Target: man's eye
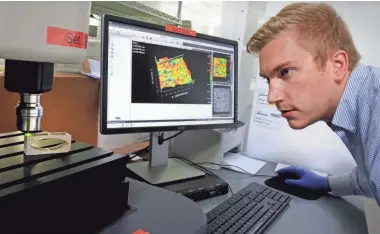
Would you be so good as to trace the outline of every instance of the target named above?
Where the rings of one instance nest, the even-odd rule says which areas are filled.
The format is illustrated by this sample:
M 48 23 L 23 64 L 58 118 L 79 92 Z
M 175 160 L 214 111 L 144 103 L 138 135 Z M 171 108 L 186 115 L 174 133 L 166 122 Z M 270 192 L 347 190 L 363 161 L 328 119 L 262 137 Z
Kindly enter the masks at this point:
M 282 69 L 280 72 L 280 76 L 282 77 L 287 76 L 290 72 L 290 70 L 288 69 Z

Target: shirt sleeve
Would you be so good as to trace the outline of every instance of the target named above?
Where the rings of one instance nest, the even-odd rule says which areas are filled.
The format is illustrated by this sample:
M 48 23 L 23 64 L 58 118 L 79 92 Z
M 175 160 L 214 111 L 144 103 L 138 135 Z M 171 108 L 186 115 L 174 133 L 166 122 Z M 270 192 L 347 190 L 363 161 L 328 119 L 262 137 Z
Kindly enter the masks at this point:
M 337 196 L 356 195 L 366 196 L 369 197 L 374 197 L 370 187 L 369 182 L 366 175 L 359 170 L 356 166 L 351 173 L 344 174 L 340 174 L 329 176 L 329 183 L 331 190 L 332 194 Z
M 365 149 L 366 165 L 365 165 L 367 172 L 368 170 L 369 183 L 375 198 L 380 205 L 380 125 L 380 112 L 378 107 L 377 117 L 373 119 L 368 131 L 367 138 L 365 145 Z

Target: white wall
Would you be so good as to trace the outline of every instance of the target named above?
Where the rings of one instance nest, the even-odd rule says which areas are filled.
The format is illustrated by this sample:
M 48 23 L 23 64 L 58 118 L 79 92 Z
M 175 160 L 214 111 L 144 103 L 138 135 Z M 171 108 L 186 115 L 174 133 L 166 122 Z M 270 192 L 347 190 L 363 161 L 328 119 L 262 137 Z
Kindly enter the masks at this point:
M 222 1 L 183 1 L 182 6 L 182 20 L 190 20 L 192 23 L 192 28 L 197 32 L 211 35 L 215 35 L 219 29 L 221 25 L 222 15 Z M 177 16 L 178 1 L 143 1 L 142 3 L 166 13 L 173 16 Z
M 217 35 L 219 30 L 222 25 L 222 20 L 223 16 L 222 11 L 222 6 L 224 2 L 218 1 L 183 1 L 182 16 L 182 20 L 191 20 L 192 24 L 192 28 L 198 32 L 211 35 Z

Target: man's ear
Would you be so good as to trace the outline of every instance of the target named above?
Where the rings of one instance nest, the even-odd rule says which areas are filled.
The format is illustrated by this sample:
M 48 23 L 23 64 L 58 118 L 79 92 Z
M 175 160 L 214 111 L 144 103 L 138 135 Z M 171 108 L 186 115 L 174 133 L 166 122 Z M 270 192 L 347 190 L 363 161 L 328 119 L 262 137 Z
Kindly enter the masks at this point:
M 334 53 L 332 57 L 333 67 L 334 81 L 338 83 L 341 83 L 344 79 L 348 71 L 349 61 L 348 55 L 345 51 L 341 50 L 338 50 L 338 51 Z

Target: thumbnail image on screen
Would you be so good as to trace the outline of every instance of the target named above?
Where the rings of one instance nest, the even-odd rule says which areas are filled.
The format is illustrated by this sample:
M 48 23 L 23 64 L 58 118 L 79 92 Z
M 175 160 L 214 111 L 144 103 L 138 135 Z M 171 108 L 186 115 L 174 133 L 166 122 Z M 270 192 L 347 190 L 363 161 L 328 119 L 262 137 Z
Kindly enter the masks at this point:
M 213 115 L 222 116 L 230 116 L 231 114 L 232 109 L 231 104 L 232 103 L 231 96 L 232 95 L 230 86 L 214 86 L 213 89 Z
M 227 68 L 228 62 L 227 64 L 227 59 L 218 57 L 215 57 L 213 60 L 213 77 L 218 78 L 227 78 Z
M 213 56 L 213 81 L 216 82 L 230 83 L 231 63 L 231 56 L 226 54 L 214 53 Z
M 179 104 L 211 104 L 210 69 L 210 63 L 211 53 L 197 51 L 193 51 L 177 48 L 141 42 L 133 41 L 132 44 L 132 103 L 156 103 Z

